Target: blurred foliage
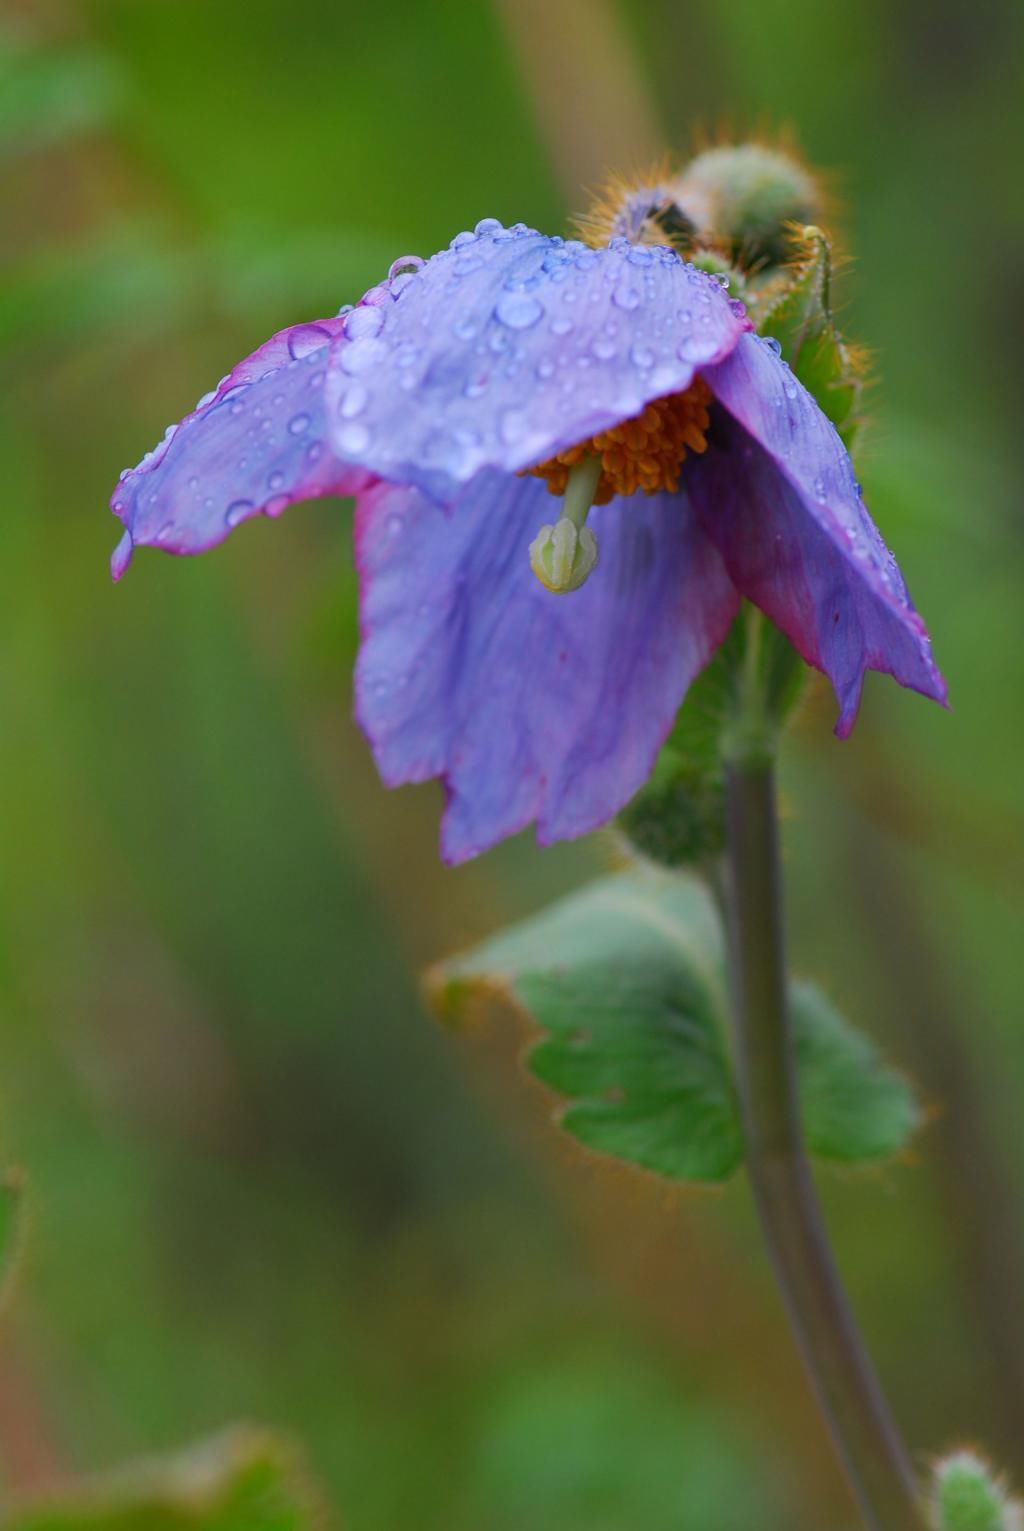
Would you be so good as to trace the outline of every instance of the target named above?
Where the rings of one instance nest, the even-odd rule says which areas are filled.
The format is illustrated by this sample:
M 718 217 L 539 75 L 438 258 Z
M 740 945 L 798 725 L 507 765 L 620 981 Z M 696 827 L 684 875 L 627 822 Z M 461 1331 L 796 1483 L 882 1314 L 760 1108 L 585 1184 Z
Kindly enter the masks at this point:
M 328 1523 L 291 1450 L 269 1436 L 253 1430 L 238 1429 L 166 1462 L 150 1462 L 69 1494 L 64 1499 L 22 1508 L 0 1521 L 6 1531 L 314 1531 Z
M 410 249 L 427 255 L 485 214 L 556 229 L 584 193 L 559 184 L 499 8 L 477 0 L 371 8 L 313 0 L 4 0 L 0 30 L 0 354 L 6 555 L 0 570 L 2 672 L 0 962 L 2 1148 L 32 1176 L 31 1232 L 0 1342 L 0 1486 L 7 1501 L 257 1416 L 293 1430 L 352 1528 L 634 1527 L 849 1525 L 853 1518 L 785 1337 L 741 1186 L 703 1199 L 659 1192 L 562 1149 L 499 1041 L 454 1041 L 423 1020 L 410 972 L 567 892 L 608 857 L 603 840 L 541 854 L 525 839 L 454 873 L 436 863 L 437 791 L 382 792 L 346 713 L 355 618 L 346 508 L 323 502 L 247 530 L 196 564 L 142 557 L 116 593 L 107 582 L 112 482 L 238 358 L 283 324 L 337 311 Z M 852 741 L 831 740 L 832 702 L 814 690 L 787 758 L 789 912 L 796 967 L 819 978 L 940 1106 L 918 1167 L 833 1177 L 825 1188 L 840 1257 L 902 1423 L 921 1451 L 969 1429 L 1020 1477 L 1024 1402 L 1020 973 L 1022 874 L 1021 383 L 1012 322 L 1024 272 L 1024 185 L 1016 169 L 1024 15 L 1010 0 L 823 9 L 809 0 L 726 0 L 714 7 L 622 0 L 626 50 L 672 144 L 688 145 L 694 120 L 794 121 L 810 159 L 843 172 L 840 238 L 858 257 L 838 292 L 842 327 L 875 352 L 881 377 L 861 468 L 868 498 L 930 624 L 955 705 L 949 716 L 873 679 Z M 573 106 L 579 132 L 616 103 L 582 97 Z

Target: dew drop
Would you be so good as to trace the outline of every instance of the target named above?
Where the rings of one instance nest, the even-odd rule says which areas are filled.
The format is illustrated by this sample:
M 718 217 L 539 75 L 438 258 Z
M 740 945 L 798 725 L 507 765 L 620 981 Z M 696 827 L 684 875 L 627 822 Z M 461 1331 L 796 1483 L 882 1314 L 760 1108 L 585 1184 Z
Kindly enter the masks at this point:
M 762 336 L 763 343 L 774 355 L 781 356 L 782 348 L 780 341 L 775 336 Z
M 242 521 L 253 512 L 254 508 L 252 501 L 242 499 L 232 502 L 226 510 L 224 519 L 226 525 L 230 528 L 234 528 Z
M 293 435 L 301 435 L 307 431 L 311 424 L 311 419 L 309 415 L 305 413 L 299 413 L 290 420 L 288 427 L 289 432 Z
M 502 440 L 508 445 L 512 445 L 521 440 L 526 431 L 528 422 L 525 414 L 522 410 L 510 409 L 504 412 L 501 419 L 500 432 Z
M 377 335 L 383 326 L 384 316 L 379 307 L 369 306 L 362 306 L 352 311 L 345 322 L 345 335 L 353 341 L 363 338 L 371 338 Z
M 408 255 L 397 258 L 390 266 L 388 276 L 392 280 L 401 274 L 414 274 L 424 267 L 425 261 L 421 257 L 414 255 Z
M 475 234 L 478 236 L 492 236 L 497 233 L 502 231 L 502 225 L 499 219 L 492 218 L 483 218 L 475 226 Z
M 383 341 L 367 335 L 352 341 L 342 349 L 340 360 L 342 369 L 350 375 L 357 375 L 383 362 L 389 354 L 388 346 Z
M 267 481 L 267 487 L 273 492 L 279 491 L 284 486 L 284 474 L 277 469 L 269 474 Z
M 468 245 L 474 243 L 477 237 L 476 233 L 469 231 L 462 231 L 454 236 L 450 243 L 449 249 L 456 251 L 461 249 Z
M 306 455 L 307 462 L 314 465 L 322 457 L 324 449 L 322 442 L 315 441 L 307 448 Z
M 648 369 L 653 365 L 655 358 L 654 353 L 649 347 L 636 343 L 630 349 L 630 359 L 633 365 L 644 370 Z
M 288 341 L 288 350 L 293 360 L 302 360 L 320 349 L 331 340 L 330 333 L 320 325 L 311 323 L 297 327 L 290 333 Z
M 350 453 L 358 453 L 364 451 L 371 441 L 371 433 L 368 427 L 359 421 L 345 425 L 338 433 L 338 445 L 343 452 Z
M 606 338 L 598 338 L 593 343 L 591 347 L 594 356 L 600 360 L 607 361 L 614 357 L 618 351 L 614 342 Z
M 522 330 L 532 327 L 543 317 L 544 311 L 543 304 L 529 292 L 506 292 L 499 299 L 494 309 L 495 317 L 505 326 L 514 330 Z
M 570 333 L 573 329 L 573 322 L 567 317 L 563 315 L 555 317 L 552 321 L 550 327 L 552 333 L 558 336 L 564 336 Z
M 365 386 L 358 382 L 352 382 L 341 394 L 338 406 L 338 413 L 344 419 L 354 419 L 364 410 L 368 402 L 369 395 Z
M 632 311 L 638 306 L 641 300 L 641 296 L 638 290 L 627 282 L 619 285 L 612 294 L 612 301 L 617 307 L 626 311 Z

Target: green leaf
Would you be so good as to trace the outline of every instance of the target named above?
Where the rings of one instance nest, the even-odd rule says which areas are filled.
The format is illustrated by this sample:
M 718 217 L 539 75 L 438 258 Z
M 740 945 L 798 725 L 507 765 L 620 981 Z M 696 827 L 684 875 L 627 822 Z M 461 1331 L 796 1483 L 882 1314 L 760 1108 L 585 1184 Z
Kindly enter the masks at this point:
M 758 332 L 779 340 L 784 357 L 801 383 L 809 390 L 836 427 L 849 449 L 858 424 L 858 411 L 864 380 L 864 353 L 844 341 L 836 328 L 831 310 L 832 253 L 828 239 L 820 229 L 810 225 L 804 228 L 795 259 L 784 275 L 765 288 L 752 313 Z
M 1022 1523 L 1020 1508 L 1008 1499 L 1002 1487 L 987 1464 L 974 1451 L 966 1450 L 957 1452 L 940 1462 L 935 1470 L 934 1521 L 937 1531 L 1020 1531 Z
M 646 867 L 607 877 L 471 951 L 433 969 L 426 981 L 428 998 L 445 1019 L 459 1021 L 480 995 L 505 995 L 545 1033 L 527 1057 L 528 1069 L 565 1098 L 560 1125 L 585 1146 L 676 1180 L 717 1181 L 727 1178 L 742 1159 L 742 1133 L 728 1048 L 728 1008 L 723 943 L 717 911 L 697 879 Z M 854 1031 L 811 985 L 794 985 L 793 1012 L 798 1080 L 808 1146 L 821 1156 L 848 1163 L 880 1158 L 901 1147 L 919 1119 L 908 1085 L 882 1064 L 873 1045 Z
M 322 1508 L 290 1446 L 271 1433 L 241 1426 L 169 1460 L 147 1462 L 78 1489 L 64 1499 L 19 1507 L 0 1520 L 1 1531 L 315 1531 L 326 1526 Z
M 886 1065 L 872 1041 L 850 1025 L 822 992 L 810 983 L 796 981 L 791 986 L 791 1015 L 805 1137 L 809 1151 L 823 1158 L 846 1163 L 868 1162 L 889 1156 L 905 1145 L 921 1123 L 921 1113 L 907 1080 Z

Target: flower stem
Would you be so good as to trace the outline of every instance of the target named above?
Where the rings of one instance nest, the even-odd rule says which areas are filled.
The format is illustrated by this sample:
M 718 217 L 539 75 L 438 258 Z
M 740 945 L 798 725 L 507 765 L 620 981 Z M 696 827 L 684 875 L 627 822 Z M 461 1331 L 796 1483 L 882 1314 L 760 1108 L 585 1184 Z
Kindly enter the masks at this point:
M 728 876 L 729 941 L 737 1058 L 749 1175 L 760 1222 L 791 1323 L 820 1406 L 869 1531 L 922 1531 L 926 1524 L 917 1497 L 912 1469 L 856 1326 L 829 1244 L 801 1136 L 789 1023 L 772 750 L 761 747 L 734 753 L 727 765 Z

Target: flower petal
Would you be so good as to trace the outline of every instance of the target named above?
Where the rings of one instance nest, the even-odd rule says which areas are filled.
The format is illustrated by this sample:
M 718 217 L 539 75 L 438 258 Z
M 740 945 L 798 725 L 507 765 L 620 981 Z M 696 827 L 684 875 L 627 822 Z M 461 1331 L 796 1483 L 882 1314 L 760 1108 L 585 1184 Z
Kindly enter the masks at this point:
M 339 462 L 326 439 L 323 394 L 329 345 L 341 330 L 343 320 L 336 318 L 285 328 L 234 368 L 180 425 L 171 427 L 159 445 L 121 478 L 110 505 L 127 528 L 111 563 L 115 579 L 125 572 L 135 544 L 154 544 L 174 553 L 197 553 L 218 544 L 241 522 L 258 513 L 277 515 L 292 502 L 331 493 L 352 494 L 369 480 L 365 472 Z
M 701 371 L 727 414 L 714 421 L 711 443 L 703 457 L 689 460 L 683 484 L 738 588 L 781 628 L 806 660 L 829 675 L 840 706 L 836 734 L 846 737 L 856 720 L 866 668 L 891 674 L 902 684 L 944 704 L 946 685 L 933 660 L 926 629 L 910 600 L 899 569 L 862 502 L 850 459 L 831 423 L 768 342 L 748 334 L 725 362 Z
M 668 248 L 634 246 L 622 237 L 601 250 L 486 220 L 414 271 L 404 271 L 371 292 L 346 320 L 346 336 L 333 350 L 327 392 L 330 427 L 337 453 L 394 482 L 411 484 L 443 502 L 484 466 L 518 471 L 641 411 L 649 400 L 688 387 L 696 367 L 725 357 L 749 323 L 714 279 L 686 264 Z
M 600 551 L 598 567 L 580 591 L 562 597 L 547 592 L 530 571 L 528 546 L 542 523 L 555 519 L 558 507 L 541 481 L 491 471 L 483 472 L 447 511 L 413 490 L 378 483 L 360 497 L 356 516 L 363 641 L 357 667 L 357 714 L 388 786 L 443 776 L 449 797 L 442 829 L 442 853 L 452 863 L 473 856 L 536 818 L 540 843 L 577 836 L 609 820 L 644 782 L 688 686 L 725 634 L 739 601 L 718 555 L 678 495 L 613 501 L 590 512 Z

